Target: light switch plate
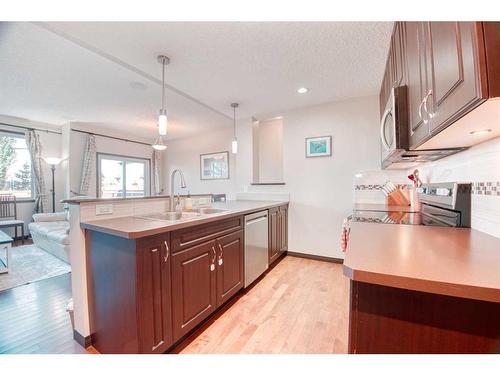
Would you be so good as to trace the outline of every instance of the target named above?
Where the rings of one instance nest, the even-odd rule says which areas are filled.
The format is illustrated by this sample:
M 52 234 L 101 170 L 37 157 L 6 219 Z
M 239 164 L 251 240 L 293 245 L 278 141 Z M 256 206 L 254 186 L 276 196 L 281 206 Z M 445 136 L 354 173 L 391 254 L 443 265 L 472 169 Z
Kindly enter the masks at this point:
M 105 204 L 103 205 L 96 205 L 96 215 L 108 215 L 113 213 L 113 205 L 111 204 Z

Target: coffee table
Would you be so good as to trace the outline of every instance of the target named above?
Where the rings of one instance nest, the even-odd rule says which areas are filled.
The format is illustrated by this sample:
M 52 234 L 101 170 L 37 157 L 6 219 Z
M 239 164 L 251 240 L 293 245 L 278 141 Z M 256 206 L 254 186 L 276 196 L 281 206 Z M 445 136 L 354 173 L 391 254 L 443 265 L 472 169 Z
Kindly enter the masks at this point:
M 5 267 L 1 268 L 0 269 L 0 274 L 3 273 L 7 273 L 9 270 L 10 265 L 11 267 L 11 249 L 13 241 L 13 239 L 2 231 L 0 231 L 0 267 L 3 266 Z M 5 250 L 5 262 L 3 261 L 2 256 L 2 255 Z

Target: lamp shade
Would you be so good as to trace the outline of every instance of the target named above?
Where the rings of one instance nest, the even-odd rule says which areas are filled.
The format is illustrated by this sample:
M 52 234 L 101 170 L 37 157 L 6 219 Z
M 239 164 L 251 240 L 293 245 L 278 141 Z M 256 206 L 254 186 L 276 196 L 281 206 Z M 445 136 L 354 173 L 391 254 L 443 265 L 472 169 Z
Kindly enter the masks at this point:
M 158 125 L 159 123 L 159 135 L 163 136 L 167 135 L 167 129 L 168 121 L 167 117 L 166 112 L 165 110 L 162 110 L 159 116 Z
M 47 157 L 43 159 L 45 160 L 47 164 L 52 165 L 56 165 L 60 164 L 60 162 L 64 159 L 57 157 Z

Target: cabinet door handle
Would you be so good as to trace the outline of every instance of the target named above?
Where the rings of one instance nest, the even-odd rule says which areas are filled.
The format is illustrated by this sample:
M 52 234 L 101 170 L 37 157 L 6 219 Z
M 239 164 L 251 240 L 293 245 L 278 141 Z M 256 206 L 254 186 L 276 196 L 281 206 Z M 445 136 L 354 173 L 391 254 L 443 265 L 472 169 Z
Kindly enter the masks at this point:
M 213 264 L 215 263 L 216 255 L 216 251 L 214 246 L 212 244 L 212 249 L 213 255 L 211 263 Z
M 423 120 L 425 124 L 425 121 L 422 116 L 422 107 L 424 102 L 425 96 L 424 99 L 422 99 L 419 106 L 418 113 L 420 120 Z
M 434 117 L 435 113 L 430 113 L 427 108 L 427 101 L 429 97 L 429 96 L 433 95 L 432 92 L 432 90 L 429 90 L 427 94 L 424 98 L 423 103 L 423 108 L 424 110 L 427 114 L 429 119 L 431 119 Z M 427 121 L 428 123 L 428 120 Z
M 168 260 L 169 256 L 169 247 L 167 241 L 164 241 L 164 242 L 166 249 L 166 257 L 165 255 L 164 259 L 165 264 Z
M 221 244 L 219 243 L 218 245 L 220 250 L 219 259 L 222 259 L 223 255 L 223 248 Z

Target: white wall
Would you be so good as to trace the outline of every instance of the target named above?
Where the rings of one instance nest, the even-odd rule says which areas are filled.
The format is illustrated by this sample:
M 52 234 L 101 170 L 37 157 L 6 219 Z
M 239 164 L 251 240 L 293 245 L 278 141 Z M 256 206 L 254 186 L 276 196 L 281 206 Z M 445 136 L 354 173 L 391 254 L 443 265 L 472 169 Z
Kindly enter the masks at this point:
M 378 97 L 374 96 L 349 100 L 295 110 L 283 113 L 284 165 L 284 181 L 290 194 L 289 227 L 289 250 L 299 252 L 329 257 L 343 258 L 343 254 L 339 249 L 340 230 L 344 217 L 352 211 L 353 199 L 353 175 L 356 170 L 380 169 L 380 161 L 378 129 L 379 112 Z M 332 135 L 332 157 L 312 158 L 305 158 L 305 137 Z
M 208 131 L 195 137 L 191 137 L 177 140 L 169 141 L 167 150 L 164 153 L 164 162 L 167 165 L 164 177 L 164 185 L 166 188 L 166 193 L 170 193 L 170 173 L 176 169 L 181 169 L 185 176 L 187 187 L 186 189 L 181 189 L 179 180 L 176 179 L 175 186 L 175 194 L 180 193 L 185 195 L 188 191 L 192 194 L 226 193 L 231 195 L 234 193 L 236 161 L 235 157 L 231 152 L 231 142 L 233 138 L 233 131 L 230 127 L 222 130 Z M 200 155 L 208 153 L 220 152 L 229 151 L 229 179 L 213 180 L 201 180 L 200 175 Z M 238 145 L 240 150 L 241 140 Z
M 420 176 L 423 182 L 493 182 L 495 183 L 500 182 L 500 137 L 490 141 L 480 144 L 460 153 L 445 158 L 429 164 L 422 164 L 419 166 Z M 484 195 L 472 194 L 472 212 L 471 227 L 500 238 L 500 195 Z
M 254 125 L 254 135 L 253 142 L 258 144 L 254 148 L 254 153 L 256 149 L 259 155 L 254 155 L 254 171 L 253 182 L 270 183 L 283 182 L 283 122 L 281 118 L 264 121 L 260 121 Z M 258 171 L 255 170 L 255 161 L 258 161 Z

